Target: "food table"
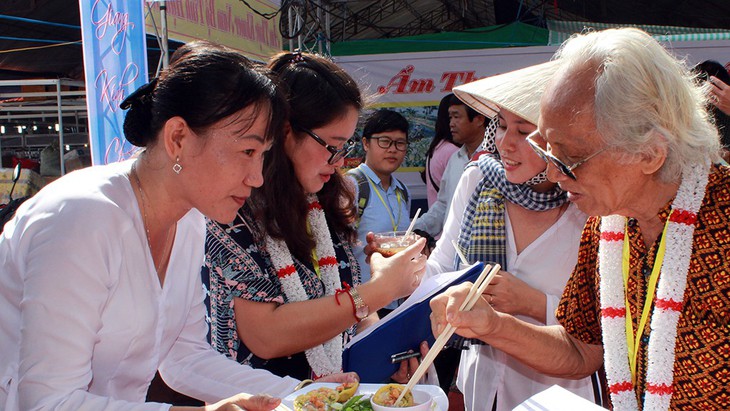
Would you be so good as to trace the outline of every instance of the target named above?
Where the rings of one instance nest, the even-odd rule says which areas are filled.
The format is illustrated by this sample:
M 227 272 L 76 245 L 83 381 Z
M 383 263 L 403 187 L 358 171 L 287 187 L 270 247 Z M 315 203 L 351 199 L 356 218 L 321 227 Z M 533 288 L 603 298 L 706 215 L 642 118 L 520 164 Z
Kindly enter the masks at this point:
M 416 385 L 413 389 L 423 391 L 429 394 L 433 399 L 431 411 L 447 411 L 449 403 L 446 395 L 442 389 L 437 385 Z M 283 398 L 282 405 L 288 408 L 281 408 L 294 410 L 294 399 L 299 395 L 322 387 L 335 388 L 340 384 L 334 383 L 319 383 L 315 382 Z M 356 395 L 370 396 L 379 388 L 385 384 L 374 384 L 360 383 Z

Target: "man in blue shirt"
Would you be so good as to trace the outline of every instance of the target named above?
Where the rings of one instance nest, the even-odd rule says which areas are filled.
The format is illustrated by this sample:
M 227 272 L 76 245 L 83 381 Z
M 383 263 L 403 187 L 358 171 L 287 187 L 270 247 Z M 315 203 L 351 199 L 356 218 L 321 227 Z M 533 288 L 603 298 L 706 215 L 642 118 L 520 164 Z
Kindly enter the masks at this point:
M 408 146 L 408 121 L 400 114 L 392 110 L 382 109 L 373 113 L 364 123 L 362 142 L 365 152 L 365 162 L 348 172 L 347 176 L 353 180 L 356 188 L 356 200 L 358 207 L 358 235 L 361 245 L 354 250 L 360 264 L 363 283 L 370 279 L 370 271 L 363 248 L 366 243 L 365 238 L 368 232 L 380 232 L 406 230 L 409 226 L 410 196 L 406 186 L 392 175 L 401 165 L 404 160 Z M 391 310 L 397 308 L 397 303 L 393 302 L 384 309 Z

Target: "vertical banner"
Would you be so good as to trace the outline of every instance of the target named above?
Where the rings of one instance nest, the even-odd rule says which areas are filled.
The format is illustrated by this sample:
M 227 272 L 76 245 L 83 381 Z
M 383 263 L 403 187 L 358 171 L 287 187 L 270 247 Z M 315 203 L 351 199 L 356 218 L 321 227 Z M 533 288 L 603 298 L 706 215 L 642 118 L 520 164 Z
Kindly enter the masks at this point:
M 122 100 L 137 88 L 147 82 L 147 64 L 143 0 L 79 0 L 82 36 L 89 129 L 89 137 L 93 164 L 105 164 L 120 161 L 129 158 L 136 148 L 125 140 L 123 133 L 124 112 L 118 107 Z

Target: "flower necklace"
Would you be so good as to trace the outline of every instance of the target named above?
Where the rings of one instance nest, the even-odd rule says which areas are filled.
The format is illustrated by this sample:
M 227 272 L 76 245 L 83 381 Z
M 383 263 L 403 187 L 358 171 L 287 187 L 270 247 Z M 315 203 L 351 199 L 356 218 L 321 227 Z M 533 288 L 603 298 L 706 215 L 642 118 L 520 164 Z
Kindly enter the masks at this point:
M 647 366 L 644 410 L 669 410 L 673 389 L 673 375 L 677 326 L 682 310 L 697 215 L 703 200 L 708 179 L 709 163 L 693 165 L 685 171 L 670 212 L 664 233 L 661 241 L 666 243 L 666 252 L 663 262 L 654 262 L 662 265 L 651 322 L 651 336 L 647 352 Z M 599 249 L 601 321 L 603 331 L 604 361 L 613 409 L 618 411 L 638 409 L 630 363 L 632 359 L 629 355 L 629 342 L 633 336 L 627 341 L 627 315 L 628 309 L 624 285 L 623 260 L 628 242 L 625 238 L 626 217 L 613 215 L 602 218 Z M 651 304 L 649 299 L 644 309 Z
M 315 195 L 309 195 L 308 200 L 309 207 L 308 220 L 313 236 L 316 242 L 315 254 L 320 257 L 313 260 L 314 264 L 318 268 L 325 287 L 325 296 L 334 295 L 340 281 L 338 265 L 330 233 L 323 210 Z M 299 275 L 296 270 L 291 254 L 284 240 L 274 239 L 267 234 L 265 238 L 267 249 L 287 299 L 291 302 L 306 301 L 310 299 L 304 288 Z M 342 335 L 337 335 L 330 340 L 305 351 L 306 358 L 315 376 L 320 377 L 341 372 L 342 368 Z

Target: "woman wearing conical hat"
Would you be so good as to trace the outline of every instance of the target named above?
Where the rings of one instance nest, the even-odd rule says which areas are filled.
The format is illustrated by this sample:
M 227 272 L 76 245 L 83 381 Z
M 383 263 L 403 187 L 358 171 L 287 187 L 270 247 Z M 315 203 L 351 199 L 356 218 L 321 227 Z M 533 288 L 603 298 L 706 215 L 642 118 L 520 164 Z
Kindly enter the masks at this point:
M 459 264 L 454 242 L 470 262 L 500 263 L 502 269 L 486 290 L 485 297 L 495 310 L 510 314 L 534 324 L 556 324 L 554 312 L 576 260 L 581 230 L 587 217 L 567 200 L 565 193 L 555 184 L 545 178 L 546 163 L 535 153 L 526 137 L 537 129 L 540 97 L 547 81 L 554 70 L 555 64 L 551 62 L 480 80 L 455 88 L 454 93 L 477 111 L 493 119 L 485 134 L 483 148 L 486 153 L 467 167 L 459 183 L 444 228 L 444 232 L 428 262 L 428 274 L 454 270 Z M 534 370 L 501 351 L 472 341 L 462 355 L 456 383 L 462 392 L 467 410 L 511 410 L 533 395 L 557 384 L 593 402 L 595 397 L 591 378 L 572 380 L 550 377 Z

